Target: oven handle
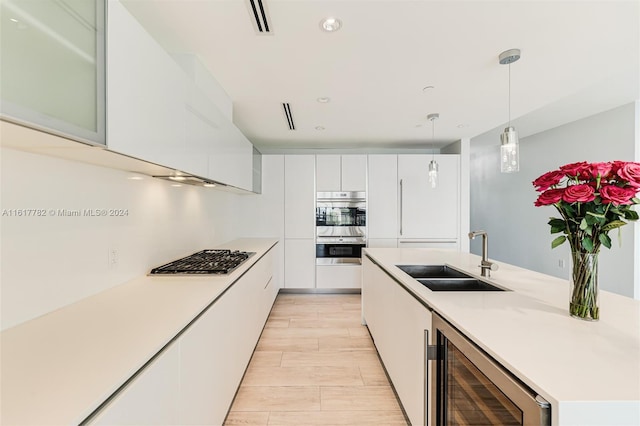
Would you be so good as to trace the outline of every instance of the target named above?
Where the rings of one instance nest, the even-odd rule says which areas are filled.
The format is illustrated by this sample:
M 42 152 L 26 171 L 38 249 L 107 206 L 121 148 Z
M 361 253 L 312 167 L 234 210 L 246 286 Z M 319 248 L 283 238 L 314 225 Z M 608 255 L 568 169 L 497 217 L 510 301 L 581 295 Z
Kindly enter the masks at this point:
M 324 265 L 339 266 L 358 265 L 362 264 L 361 258 L 329 258 L 325 257 L 323 258 L 316 258 L 316 265 Z

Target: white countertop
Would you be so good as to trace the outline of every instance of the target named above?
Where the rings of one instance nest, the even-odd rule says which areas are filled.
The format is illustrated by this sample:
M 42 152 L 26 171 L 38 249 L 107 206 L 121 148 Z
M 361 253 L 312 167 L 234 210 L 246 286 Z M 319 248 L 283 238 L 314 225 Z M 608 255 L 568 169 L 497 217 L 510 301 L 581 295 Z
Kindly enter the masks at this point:
M 499 262 L 499 270 L 491 272 L 490 281 L 513 291 L 497 292 L 433 292 L 394 266 L 400 264 L 447 264 L 478 277 L 480 257 L 465 253 L 428 249 L 403 249 L 367 248 L 366 253 L 409 290 L 552 404 L 552 420 L 554 425 L 612 425 L 617 424 L 640 425 L 640 302 L 605 291 L 600 292 L 601 317 L 598 322 L 588 322 L 570 317 L 568 312 L 569 290 L 567 281 Z
M 241 239 L 222 245 L 226 248 L 257 252 L 228 276 L 144 276 L 2 332 L 0 336 L 1 348 L 1 405 L 0 424 L 5 425 L 19 425 L 77 424 L 83 420 L 168 343 L 200 313 L 278 242 L 274 239 Z

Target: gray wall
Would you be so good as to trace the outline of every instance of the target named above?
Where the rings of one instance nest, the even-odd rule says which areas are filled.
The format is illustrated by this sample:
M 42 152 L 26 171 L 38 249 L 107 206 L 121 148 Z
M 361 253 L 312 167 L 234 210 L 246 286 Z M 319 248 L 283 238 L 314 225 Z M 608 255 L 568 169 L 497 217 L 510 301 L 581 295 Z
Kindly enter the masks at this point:
M 570 270 L 570 251 L 568 243 L 552 250 L 550 244 L 553 239 L 547 221 L 550 216 L 557 216 L 557 211 L 552 207 L 534 207 L 533 203 L 537 196 L 531 182 L 545 172 L 555 169 L 564 164 L 579 161 L 604 161 L 617 160 L 632 161 L 637 160 L 640 153 L 636 153 L 636 105 L 632 103 L 521 139 L 521 166 L 519 174 L 500 174 L 498 161 L 499 139 L 490 145 L 481 137 L 471 140 L 471 229 L 486 229 L 489 235 L 489 256 L 494 259 L 555 276 L 568 279 Z M 600 281 L 602 289 L 631 297 L 640 298 L 638 291 L 640 284 L 634 281 L 634 268 L 640 268 L 640 254 L 634 240 L 636 223 L 622 228 L 621 236 L 622 248 L 618 244 L 617 232 L 612 232 L 613 245 L 610 251 L 603 247 L 600 253 Z M 473 253 L 479 254 L 481 250 L 479 242 L 473 241 L 471 247 Z M 564 269 L 560 265 L 560 261 L 564 261 Z

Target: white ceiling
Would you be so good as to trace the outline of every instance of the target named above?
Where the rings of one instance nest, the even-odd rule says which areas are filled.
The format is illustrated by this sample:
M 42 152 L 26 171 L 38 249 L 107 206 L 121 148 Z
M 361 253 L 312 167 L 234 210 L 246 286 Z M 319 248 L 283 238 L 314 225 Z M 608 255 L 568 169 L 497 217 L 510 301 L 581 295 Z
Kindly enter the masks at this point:
M 248 4 L 243 0 L 123 0 L 126 6 L 168 51 L 196 53 L 234 101 L 234 122 L 255 145 L 263 149 L 292 148 L 423 147 L 431 145 L 432 129 L 425 116 L 430 113 L 441 113 L 435 124 L 435 144 L 440 146 L 465 137 L 473 137 L 505 125 L 508 118 L 508 66 L 498 64 L 498 55 L 509 48 L 520 48 L 523 58 L 511 65 L 512 119 L 529 118 L 521 137 L 639 99 L 640 1 L 467 1 L 349 0 L 331 1 L 309 0 L 265 0 L 273 30 L 272 35 L 258 35 L 254 29 Z M 320 31 L 319 22 L 330 15 L 343 20 L 342 30 L 331 34 Z M 282 102 L 290 102 L 296 130 L 289 131 L 282 107 Z M 331 97 L 329 104 L 317 103 L 317 97 Z M 425 85 L 435 87 L 423 92 Z

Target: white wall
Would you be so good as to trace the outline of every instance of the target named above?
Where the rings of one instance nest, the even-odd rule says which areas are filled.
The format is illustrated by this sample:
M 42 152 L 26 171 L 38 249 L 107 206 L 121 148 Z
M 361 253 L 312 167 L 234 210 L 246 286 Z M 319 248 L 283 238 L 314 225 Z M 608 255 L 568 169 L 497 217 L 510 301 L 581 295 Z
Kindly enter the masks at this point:
M 6 215 L 1 216 L 1 325 L 4 329 L 54 310 L 144 274 L 151 268 L 192 252 L 237 238 L 233 225 L 237 195 L 212 189 L 187 186 L 175 188 L 168 182 L 145 176 L 143 180 L 129 180 L 131 173 L 40 155 L 2 148 L 1 209 L 81 209 L 115 208 L 128 210 L 127 217 L 13 217 Z M 111 247 L 117 250 L 118 263 L 114 268 L 107 265 Z
M 489 146 L 482 142 L 471 141 L 471 229 L 487 229 L 489 236 L 489 256 L 494 259 L 552 275 L 568 279 L 570 270 L 570 251 L 568 243 L 552 250 L 550 246 L 553 237 L 547 222 L 550 216 L 558 216 L 554 207 L 534 207 L 533 202 L 538 197 L 531 183 L 537 177 L 564 164 L 579 161 L 605 161 L 616 160 L 633 161 L 637 159 L 635 151 L 635 123 L 637 119 L 635 105 L 633 103 L 521 139 L 521 172 L 514 174 L 500 174 L 499 169 L 499 139 Z M 640 226 L 633 223 L 622 228 L 622 248 L 618 247 L 616 231 L 612 232 L 613 245 L 611 250 L 603 248 L 600 253 L 600 282 L 603 289 L 631 297 L 638 286 L 634 281 L 634 261 L 640 268 L 640 254 L 634 241 L 634 227 Z M 481 253 L 480 241 L 472 241 L 472 253 Z M 561 258 L 565 265 L 563 269 L 558 266 Z

